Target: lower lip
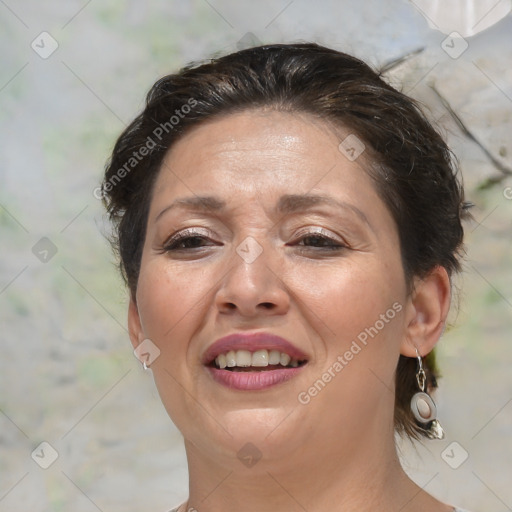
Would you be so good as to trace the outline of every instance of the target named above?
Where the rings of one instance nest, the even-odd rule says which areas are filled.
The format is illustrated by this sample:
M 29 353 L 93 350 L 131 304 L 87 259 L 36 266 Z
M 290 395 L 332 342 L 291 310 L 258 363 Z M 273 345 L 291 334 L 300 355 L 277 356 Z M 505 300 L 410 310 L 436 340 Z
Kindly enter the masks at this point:
M 263 371 L 245 372 L 238 372 L 209 367 L 208 368 L 215 381 L 229 388 L 239 390 L 247 391 L 262 390 L 267 389 L 291 379 L 297 375 L 302 370 L 304 366 L 301 367 Z

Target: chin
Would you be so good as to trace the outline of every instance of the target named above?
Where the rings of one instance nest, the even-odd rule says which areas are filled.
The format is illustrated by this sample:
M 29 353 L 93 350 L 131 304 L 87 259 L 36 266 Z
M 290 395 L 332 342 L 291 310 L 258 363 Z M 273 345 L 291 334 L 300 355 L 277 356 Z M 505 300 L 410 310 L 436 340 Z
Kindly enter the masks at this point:
M 222 413 L 217 409 L 215 417 L 219 422 L 210 417 L 206 423 L 189 425 L 178 425 L 184 436 L 188 440 L 202 453 L 209 452 L 217 459 L 222 458 L 229 464 L 236 463 L 251 467 L 256 459 L 262 463 L 258 465 L 260 469 L 283 461 L 289 455 L 290 450 L 294 451 L 308 440 L 299 438 L 300 432 L 305 430 L 296 428 L 297 416 L 292 422 L 290 411 L 284 406 L 271 408 L 267 407 L 255 407 L 226 411 Z M 304 428 L 305 422 L 300 421 L 300 425 Z

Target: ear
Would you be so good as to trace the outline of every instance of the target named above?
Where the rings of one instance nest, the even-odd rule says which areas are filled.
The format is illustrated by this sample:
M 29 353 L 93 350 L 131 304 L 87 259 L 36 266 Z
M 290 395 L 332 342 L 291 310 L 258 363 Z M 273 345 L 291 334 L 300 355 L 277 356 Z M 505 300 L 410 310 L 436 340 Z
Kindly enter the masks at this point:
M 416 280 L 406 310 L 406 331 L 401 346 L 401 354 L 408 357 L 417 357 L 416 350 L 418 350 L 421 356 L 428 354 L 435 346 L 443 332 L 451 301 L 451 288 L 450 279 L 445 268 L 437 265 L 425 278 Z
M 137 305 L 134 298 L 132 296 L 130 299 L 128 313 L 128 326 L 130 339 L 134 349 L 142 342 L 145 338 L 141 323 Z

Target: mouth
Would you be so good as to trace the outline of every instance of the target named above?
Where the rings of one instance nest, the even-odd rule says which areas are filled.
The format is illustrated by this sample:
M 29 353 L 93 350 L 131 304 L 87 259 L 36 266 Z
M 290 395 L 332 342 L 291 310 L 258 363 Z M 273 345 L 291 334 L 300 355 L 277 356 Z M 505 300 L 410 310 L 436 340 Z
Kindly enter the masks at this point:
M 216 341 L 205 353 L 202 361 L 215 381 L 229 388 L 247 391 L 252 390 L 263 390 L 289 380 L 298 374 L 308 362 L 308 358 L 303 352 L 286 340 L 278 336 L 264 333 L 240 333 L 227 336 Z
M 220 354 L 208 364 L 209 367 L 235 372 L 250 372 L 269 371 L 287 368 L 295 368 L 300 367 L 307 363 L 307 359 L 301 359 L 293 358 L 285 352 L 274 350 L 261 349 L 253 352 L 246 350 L 231 350 L 225 353 Z

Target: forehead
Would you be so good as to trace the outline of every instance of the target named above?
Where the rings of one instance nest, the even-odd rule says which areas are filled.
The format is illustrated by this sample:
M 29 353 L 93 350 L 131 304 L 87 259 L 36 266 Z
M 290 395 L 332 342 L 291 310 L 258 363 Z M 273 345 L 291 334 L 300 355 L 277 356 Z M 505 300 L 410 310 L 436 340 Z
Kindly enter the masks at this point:
M 363 154 L 353 162 L 338 147 L 347 133 L 309 114 L 254 110 L 228 115 L 205 122 L 194 128 L 175 143 L 165 157 L 155 186 L 153 198 L 158 201 L 160 195 L 208 195 L 214 189 L 234 198 L 234 194 L 262 194 L 307 192 L 313 189 L 326 191 L 338 188 L 347 194 L 355 193 L 356 189 L 365 190 L 367 194 L 375 194 L 373 183 L 364 170 Z

